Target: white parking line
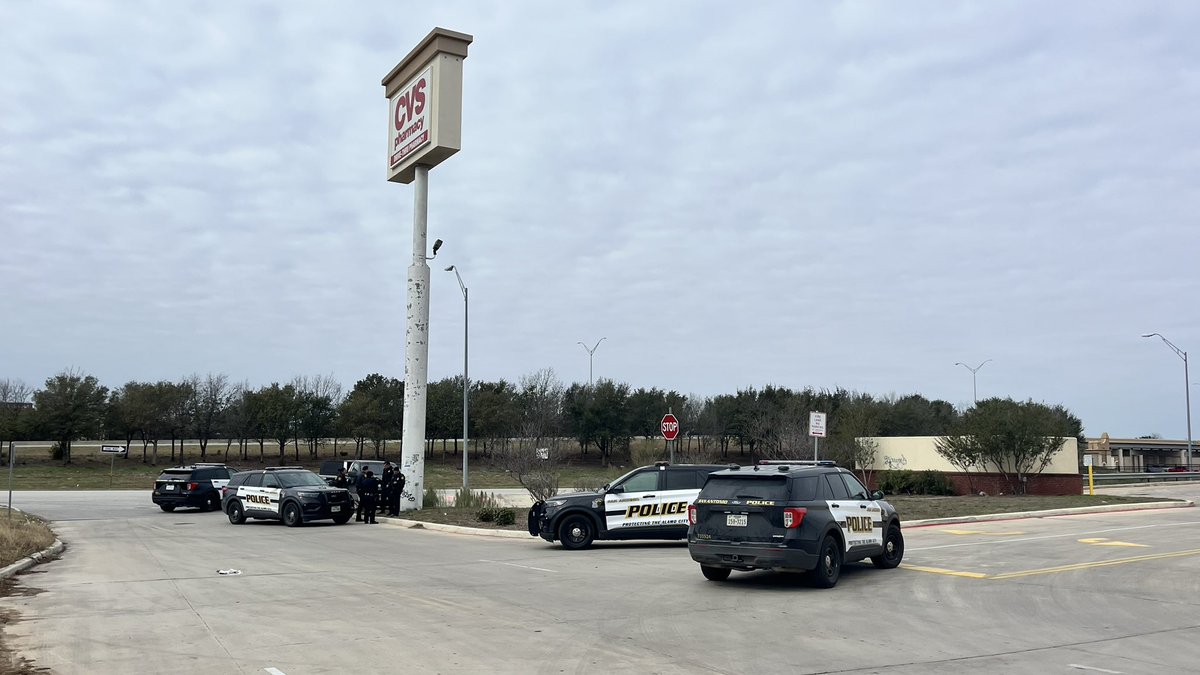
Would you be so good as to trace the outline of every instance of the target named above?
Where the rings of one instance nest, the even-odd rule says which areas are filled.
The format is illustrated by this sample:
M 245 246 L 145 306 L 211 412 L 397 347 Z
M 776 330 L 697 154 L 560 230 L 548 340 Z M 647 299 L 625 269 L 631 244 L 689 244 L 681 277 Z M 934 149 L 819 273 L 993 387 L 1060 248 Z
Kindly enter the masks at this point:
M 1097 672 L 1106 673 L 1117 675 L 1121 675 L 1122 671 L 1109 670 L 1107 669 L 1077 664 L 1068 664 L 1068 666 L 1076 669 L 1093 671 Z
M 280 670 L 273 667 L 267 667 L 263 669 L 263 670 L 271 675 L 285 675 L 287 674 Z
M 485 560 L 481 559 L 479 562 L 504 565 L 533 570 L 554 573 L 556 572 L 553 570 L 542 568 L 499 561 Z

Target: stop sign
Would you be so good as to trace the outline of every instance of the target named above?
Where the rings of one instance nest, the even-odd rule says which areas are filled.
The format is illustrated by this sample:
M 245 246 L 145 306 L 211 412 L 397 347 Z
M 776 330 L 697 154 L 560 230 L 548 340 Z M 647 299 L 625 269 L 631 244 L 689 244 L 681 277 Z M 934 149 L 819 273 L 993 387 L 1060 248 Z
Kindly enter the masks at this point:
M 660 429 L 663 436 L 667 441 L 675 440 L 679 432 L 679 422 L 673 414 L 669 413 L 662 418 L 660 425 Z

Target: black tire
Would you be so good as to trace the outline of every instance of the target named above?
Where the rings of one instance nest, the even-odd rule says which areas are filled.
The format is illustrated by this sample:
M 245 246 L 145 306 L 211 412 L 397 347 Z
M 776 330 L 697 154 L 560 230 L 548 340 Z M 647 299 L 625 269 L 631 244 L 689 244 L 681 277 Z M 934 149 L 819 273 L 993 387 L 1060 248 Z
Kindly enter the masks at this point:
M 839 578 L 844 556 L 840 542 L 834 535 L 830 534 L 824 538 L 820 547 L 817 567 L 809 573 L 810 584 L 819 588 L 831 588 L 835 586 Z
M 303 524 L 303 517 L 299 506 L 294 502 L 289 502 L 284 506 L 283 513 L 283 523 L 289 527 L 296 527 Z
M 568 517 L 563 520 L 558 529 L 558 537 L 563 547 L 569 550 L 580 550 L 588 548 L 593 542 L 595 537 L 595 527 L 590 519 L 586 516 L 577 514 Z
M 237 525 L 245 523 L 246 519 L 245 513 L 242 504 L 238 501 L 235 500 L 230 502 L 227 508 L 227 515 L 230 523 Z
M 333 516 L 333 520 L 336 524 L 341 525 L 345 524 L 349 521 L 352 516 L 352 512 L 346 512 L 344 513 L 340 513 L 337 515 Z
M 175 511 L 175 505 L 169 504 L 160 504 L 161 510 L 169 513 Z
M 220 510 L 220 496 L 215 493 L 210 493 L 206 498 L 204 503 L 201 508 L 202 511 L 216 511 Z
M 904 549 L 904 541 L 900 526 L 894 523 L 888 528 L 884 541 L 884 551 L 879 555 L 870 558 L 875 567 L 882 569 L 892 569 L 898 566 L 902 561 Z
M 701 570 L 704 577 L 709 580 L 719 582 L 727 580 L 731 573 L 731 569 L 701 565 Z

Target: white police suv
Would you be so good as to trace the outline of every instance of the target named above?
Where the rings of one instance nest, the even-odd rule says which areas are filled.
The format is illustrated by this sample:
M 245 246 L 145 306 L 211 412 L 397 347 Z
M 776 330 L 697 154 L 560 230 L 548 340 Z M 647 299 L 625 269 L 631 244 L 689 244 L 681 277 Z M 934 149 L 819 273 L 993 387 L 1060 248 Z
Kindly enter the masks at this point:
M 345 524 L 353 514 L 355 506 L 347 489 L 330 486 L 319 475 L 301 467 L 269 467 L 264 470 L 248 471 L 235 474 L 223 489 L 222 508 L 231 524 L 243 524 L 247 518 L 280 520 L 290 528 L 314 520 L 331 519 L 338 524 Z

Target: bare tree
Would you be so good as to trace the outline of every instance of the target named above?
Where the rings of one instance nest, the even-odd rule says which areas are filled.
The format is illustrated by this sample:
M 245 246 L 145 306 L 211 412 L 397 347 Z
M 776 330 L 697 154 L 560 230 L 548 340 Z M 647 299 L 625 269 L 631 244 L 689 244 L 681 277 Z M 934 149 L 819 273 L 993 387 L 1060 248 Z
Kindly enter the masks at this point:
M 203 379 L 198 375 L 194 374 L 185 379 L 185 385 L 192 390 L 193 395 L 187 399 L 188 403 L 191 427 L 200 443 L 200 455 L 202 459 L 206 458 L 208 443 L 221 420 L 221 414 L 228 404 L 230 390 L 227 375 L 209 373 Z
M 27 434 L 27 429 L 32 406 L 30 400 L 34 390 L 20 379 L 0 379 L 0 448 L 2 450 L 7 440 L 9 457 L 11 456 L 14 441 L 19 437 Z

